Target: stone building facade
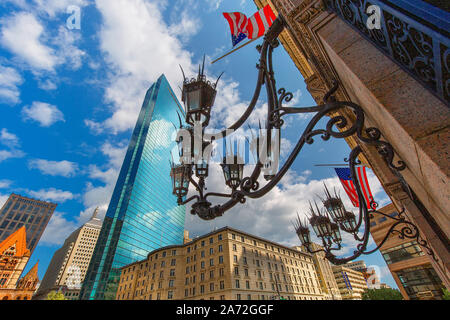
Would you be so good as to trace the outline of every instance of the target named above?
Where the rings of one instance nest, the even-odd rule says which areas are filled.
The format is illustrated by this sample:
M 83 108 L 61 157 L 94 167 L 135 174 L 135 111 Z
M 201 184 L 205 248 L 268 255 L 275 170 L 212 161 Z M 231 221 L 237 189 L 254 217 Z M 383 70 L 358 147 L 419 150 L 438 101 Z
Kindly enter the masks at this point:
M 442 299 L 444 285 L 431 264 L 430 256 L 425 253 L 415 239 L 390 237 L 383 246 L 380 251 L 401 293 L 406 300 L 429 299 Z M 396 222 L 378 214 L 371 221 L 372 225 L 371 230 L 372 237 L 377 245 L 381 243 L 390 227 Z M 392 203 L 380 209 L 379 211 L 394 217 L 398 217 L 398 212 Z
M 382 139 L 392 145 L 395 151 L 394 166 L 403 161 L 407 168 L 396 173 L 391 169 L 375 147 L 369 147 L 352 138 L 345 139 L 351 148 L 360 145 L 365 155 L 359 159 L 372 169 L 397 209 L 405 209 L 407 215 L 418 227 L 438 257 L 431 263 L 446 287 L 450 287 L 450 265 L 449 172 L 450 110 L 449 106 L 450 88 L 448 84 L 450 76 L 449 65 L 450 50 L 449 29 L 450 14 L 436 1 L 416 1 L 400 6 L 393 6 L 392 1 L 360 0 L 350 2 L 339 0 L 253 0 L 259 8 L 269 3 L 274 11 L 282 14 L 288 26 L 279 39 L 297 66 L 305 81 L 309 91 L 318 104 L 322 104 L 325 93 L 332 88 L 334 79 L 341 85 L 335 95 L 337 100 L 355 102 L 364 109 L 366 116 L 365 127 L 379 127 Z M 379 29 L 369 29 L 367 23 L 369 16 L 367 11 L 372 4 L 380 8 Z M 340 114 L 351 120 L 355 118 L 352 114 L 344 110 Z
M 0 300 L 30 300 L 34 292 L 39 281 L 37 275 L 38 263 L 21 279 L 19 279 L 30 257 L 30 251 L 27 247 L 26 238 L 26 231 L 25 227 L 22 227 L 0 242 Z
M 323 300 L 324 298 L 314 266 L 312 255 L 227 227 L 215 231 L 199 237 L 183 245 L 164 247 L 151 252 L 146 260 L 140 261 L 126 266 L 121 269 L 121 275 L 116 300 L 201 300 L 266 300 L 275 299 L 298 300 Z
M 94 212 L 90 220 L 73 232 L 65 241 L 63 246 L 54 253 L 43 279 L 38 290 L 32 300 L 45 300 L 51 291 L 58 291 L 62 292 L 67 300 L 78 300 L 82 282 L 83 282 L 101 229 L 102 223 L 101 219 L 97 217 L 98 211 L 98 207 Z
M 337 284 L 339 288 L 340 294 L 343 300 L 361 300 L 363 292 L 368 289 L 367 283 L 363 273 L 343 266 L 333 266 L 332 268 Z
M 342 300 L 341 294 L 335 278 L 333 272 L 332 265 L 325 257 L 325 252 L 317 252 L 312 255 L 314 264 L 321 288 L 325 299 L 328 300 Z M 315 251 L 324 248 L 316 243 L 311 243 L 310 248 Z M 300 251 L 307 252 L 306 247 L 300 246 L 302 247 L 293 247 Z

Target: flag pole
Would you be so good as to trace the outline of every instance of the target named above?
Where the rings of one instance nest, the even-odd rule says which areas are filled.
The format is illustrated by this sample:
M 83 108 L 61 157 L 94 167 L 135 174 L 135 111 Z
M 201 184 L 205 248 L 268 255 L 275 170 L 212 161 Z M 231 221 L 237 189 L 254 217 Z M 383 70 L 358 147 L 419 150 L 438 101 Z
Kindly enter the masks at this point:
M 213 64 L 218 61 L 229 55 L 234 52 L 242 48 L 251 43 L 260 38 L 260 37 L 253 39 L 238 47 L 232 50 L 218 58 L 211 62 L 211 64 Z

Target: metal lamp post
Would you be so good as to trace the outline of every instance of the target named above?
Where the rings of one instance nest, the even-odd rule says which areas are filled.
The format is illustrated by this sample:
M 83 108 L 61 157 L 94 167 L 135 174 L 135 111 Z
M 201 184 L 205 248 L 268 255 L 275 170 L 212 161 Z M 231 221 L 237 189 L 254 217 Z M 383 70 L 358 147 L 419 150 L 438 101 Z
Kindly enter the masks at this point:
M 261 198 L 279 183 L 293 163 L 304 146 L 313 143 L 315 137 L 320 136 L 325 142 L 333 138 L 340 139 L 352 136 L 370 148 L 375 148 L 391 169 L 396 172 L 407 168 L 403 161 L 394 162 L 394 149 L 388 142 L 381 140 L 381 131 L 375 127 L 365 128 L 365 113 L 359 105 L 349 101 L 336 101 L 333 95 L 339 87 L 336 81 L 330 91 L 325 95 L 323 104 L 317 106 L 296 108 L 282 105 L 293 98 L 293 94 L 282 88 L 277 90 L 272 61 L 273 50 L 279 46 L 278 36 L 287 25 L 280 14 L 266 34 L 262 45 L 257 46 L 260 56 L 257 66 L 259 71 L 255 91 L 247 108 L 238 120 L 226 130 L 212 134 L 205 134 L 205 128 L 209 125 L 211 111 L 215 100 L 217 84 L 220 78 L 214 83 L 208 81 L 204 73 L 204 61 L 196 78 L 187 79 L 182 69 L 184 79 L 182 91 L 182 100 L 185 106 L 187 128 L 180 127 L 191 141 L 182 141 L 180 150 L 181 164 L 172 167 L 173 193 L 177 196 L 179 204 L 186 204 L 192 201 L 191 213 L 205 220 L 210 220 L 220 216 L 236 205 L 245 203 L 247 198 L 256 199 Z M 426 241 L 421 238 L 417 227 L 405 218 L 402 210 L 397 219 L 376 210 L 375 202 L 371 204 L 369 209 L 365 203 L 363 194 L 357 178 L 355 166 L 359 164 L 358 157 L 362 152 L 361 146 L 357 146 L 352 150 L 348 159 L 352 179 L 356 188 L 360 205 L 358 216 L 346 210 L 340 197 L 333 195 L 326 188 L 323 214 L 316 205 L 316 209 L 311 208 L 311 215 L 309 222 L 318 238 L 322 239 L 325 255 L 333 264 L 341 264 L 352 260 L 363 254 L 370 254 L 379 248 L 391 234 L 415 239 L 436 259 Z M 263 158 L 258 155 L 256 164 L 251 174 L 244 178 L 244 165 L 237 154 L 231 154 L 232 164 L 225 161 L 221 164 L 226 185 L 231 189 L 231 193 L 206 192 L 205 183 L 209 173 L 207 158 L 203 154 L 212 141 L 212 137 L 226 138 L 230 131 L 241 128 L 254 110 L 263 86 L 266 90 L 268 103 L 266 118 L 266 146 L 269 150 Z M 302 113 L 313 113 L 312 118 L 306 127 L 285 163 L 278 169 L 278 155 L 272 152 L 271 146 L 278 142 L 271 134 L 284 126 L 283 116 Z M 385 238 L 375 250 L 366 251 L 370 233 L 370 218 L 373 213 L 377 213 L 395 221 Z M 352 256 L 339 258 L 331 252 L 342 249 L 341 230 L 354 236 L 359 243 Z M 315 252 L 310 249 L 311 239 L 307 221 L 298 219 L 295 230 L 302 243 L 309 252 Z M 229 198 L 224 203 L 214 206 L 208 201 L 209 197 Z M 354 113 L 354 119 L 334 114 L 345 109 Z M 185 199 L 189 185 L 193 185 L 197 192 L 194 196 Z M 321 119 L 332 115 L 324 128 L 316 128 Z M 262 175 L 268 183 L 261 187 L 257 179 Z M 276 171 L 267 173 L 266 169 L 276 163 Z M 260 132 L 256 140 L 262 139 Z M 193 168 L 197 179 L 193 178 Z M 363 235 L 358 235 L 361 228 Z

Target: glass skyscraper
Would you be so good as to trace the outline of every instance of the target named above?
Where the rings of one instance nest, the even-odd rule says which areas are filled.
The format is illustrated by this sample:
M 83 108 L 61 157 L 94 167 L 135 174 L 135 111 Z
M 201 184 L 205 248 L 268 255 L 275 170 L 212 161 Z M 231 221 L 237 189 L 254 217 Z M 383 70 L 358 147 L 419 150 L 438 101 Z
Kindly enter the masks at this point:
M 177 199 L 172 193 L 172 184 L 170 176 L 170 167 L 171 151 L 176 149 L 176 130 L 174 126 L 179 123 L 177 112 L 183 117 L 184 113 L 164 74 L 148 90 L 133 133 L 103 224 L 81 291 L 80 299 L 89 300 L 106 300 L 115 299 L 120 273 L 119 268 L 129 264 L 146 258 L 147 254 L 157 248 L 169 245 L 178 245 L 183 243 L 185 215 L 185 206 L 177 206 Z
M 38 200 L 22 196 L 15 194 L 11 194 L 6 202 L 0 211 L 0 243 L 17 230 L 24 226 L 26 229 L 26 239 L 27 247 L 32 255 L 57 205 L 53 203 Z

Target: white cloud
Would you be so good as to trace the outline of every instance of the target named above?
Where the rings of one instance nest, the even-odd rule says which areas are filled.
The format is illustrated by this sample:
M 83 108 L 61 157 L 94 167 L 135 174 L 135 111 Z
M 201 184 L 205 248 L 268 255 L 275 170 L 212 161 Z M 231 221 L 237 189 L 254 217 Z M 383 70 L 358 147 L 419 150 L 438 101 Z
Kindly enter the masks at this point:
M 3 207 L 3 206 L 6 202 L 9 197 L 8 195 L 0 194 L 0 208 Z
M 20 143 L 19 144 L 19 139 L 16 134 L 11 133 L 5 128 L 3 128 L 0 133 L 0 142 L 8 147 L 12 149 L 15 148 L 19 147 Z
M 1 150 L 0 148 L 0 162 L 12 158 L 20 158 L 24 156 L 25 154 L 24 152 L 20 150 L 20 144 L 19 139 L 15 134 L 11 133 L 5 128 L 3 128 L 0 133 L 0 144 L 6 145 L 5 146 L 9 149 L 5 150 Z
M 20 91 L 18 87 L 23 83 L 23 79 L 19 73 L 13 68 L 7 67 L 0 65 L 0 103 L 16 104 L 20 103 Z
M 120 143 L 116 145 L 107 142 L 102 145 L 101 152 L 109 159 L 103 169 L 97 166 L 92 164 L 88 169 L 89 178 L 101 181 L 103 185 L 96 186 L 93 182 L 89 182 L 86 184 L 86 188 L 82 197 L 84 205 L 86 209 L 80 213 L 79 220 L 80 222 L 84 222 L 89 219 L 96 207 L 99 207 L 99 217 L 104 216 L 108 207 L 110 199 L 116 183 L 125 155 L 128 146 L 124 143 Z
M 75 195 L 69 191 L 65 191 L 54 188 L 50 188 L 48 189 L 43 189 L 36 191 L 31 190 L 27 190 L 27 193 L 31 196 L 40 200 L 53 201 L 55 202 L 62 203 L 76 198 L 76 195 Z
M 0 189 L 9 188 L 12 183 L 12 181 L 4 179 L 5 180 L 0 180 Z M 1 208 L 1 204 L 0 206 Z
M 49 245 L 62 245 L 65 239 L 74 231 L 75 231 L 78 226 L 75 222 L 67 220 L 64 216 L 66 214 L 56 211 L 55 211 L 52 216 L 40 240 L 40 244 Z
M 41 38 L 43 35 L 44 29 L 40 22 L 31 13 L 21 12 L 0 21 L 2 28 L 0 34 L 0 43 L 12 52 L 25 61 L 31 66 L 40 70 L 44 70 L 51 71 L 57 63 L 57 58 L 52 48 L 48 47 L 41 43 Z
M 112 116 L 105 121 L 103 127 L 115 133 L 127 130 L 134 126 L 144 97 L 144 92 L 163 72 L 174 88 L 182 82 L 181 74 L 177 66 L 182 65 L 187 74 L 192 74 L 191 54 L 183 48 L 180 39 L 185 35 L 191 35 L 194 29 L 190 23 L 185 20 L 185 24 L 191 26 L 188 30 L 182 30 L 181 34 L 175 35 L 170 32 L 170 27 L 164 20 L 160 12 L 162 8 L 160 4 L 141 0 L 96 0 L 96 6 L 102 15 L 103 23 L 99 36 L 101 49 L 109 66 L 112 71 L 110 75 L 110 83 L 105 93 L 105 101 L 111 105 Z M 91 121 L 86 123 L 96 129 L 102 128 Z
M 81 8 L 89 4 L 89 0 L 33 0 L 34 4 L 41 13 L 45 13 L 52 17 L 61 12 L 66 13 L 68 7 L 73 5 Z
M 200 20 L 193 15 L 191 11 L 186 10 L 181 12 L 177 17 L 177 22 L 170 25 L 169 30 L 170 34 L 175 37 L 180 36 L 182 41 L 187 41 L 190 37 L 194 35 L 201 29 L 202 25 Z
M 23 120 L 33 120 L 39 122 L 41 127 L 48 127 L 56 122 L 61 121 L 65 122 L 63 113 L 55 106 L 47 103 L 39 102 L 33 102 L 32 106 L 24 107 L 22 110 Z
M 76 163 L 64 160 L 62 161 L 51 161 L 43 159 L 34 159 L 29 161 L 28 165 L 30 169 L 36 169 L 40 170 L 43 174 L 47 175 L 56 176 L 71 177 L 75 176 L 75 175 L 78 170 L 78 164 Z
M 0 44 L 14 54 L 19 60 L 19 62 L 25 62 L 32 70 L 36 74 L 41 75 L 43 71 L 54 73 L 56 67 L 67 64 L 70 69 L 77 70 L 82 64 L 82 60 L 86 53 L 78 48 L 74 45 L 81 40 L 81 36 L 78 32 L 70 31 L 63 25 L 58 28 L 56 32 L 52 29 L 45 29 L 42 21 L 34 15 L 36 8 L 29 6 L 25 11 L 14 14 L 1 20 L 0 21 L 1 28 L 0 33 Z M 58 1 L 51 1 L 46 7 L 50 15 L 54 14 L 55 6 L 52 10 L 52 5 Z M 40 6 L 36 9 L 40 12 Z

